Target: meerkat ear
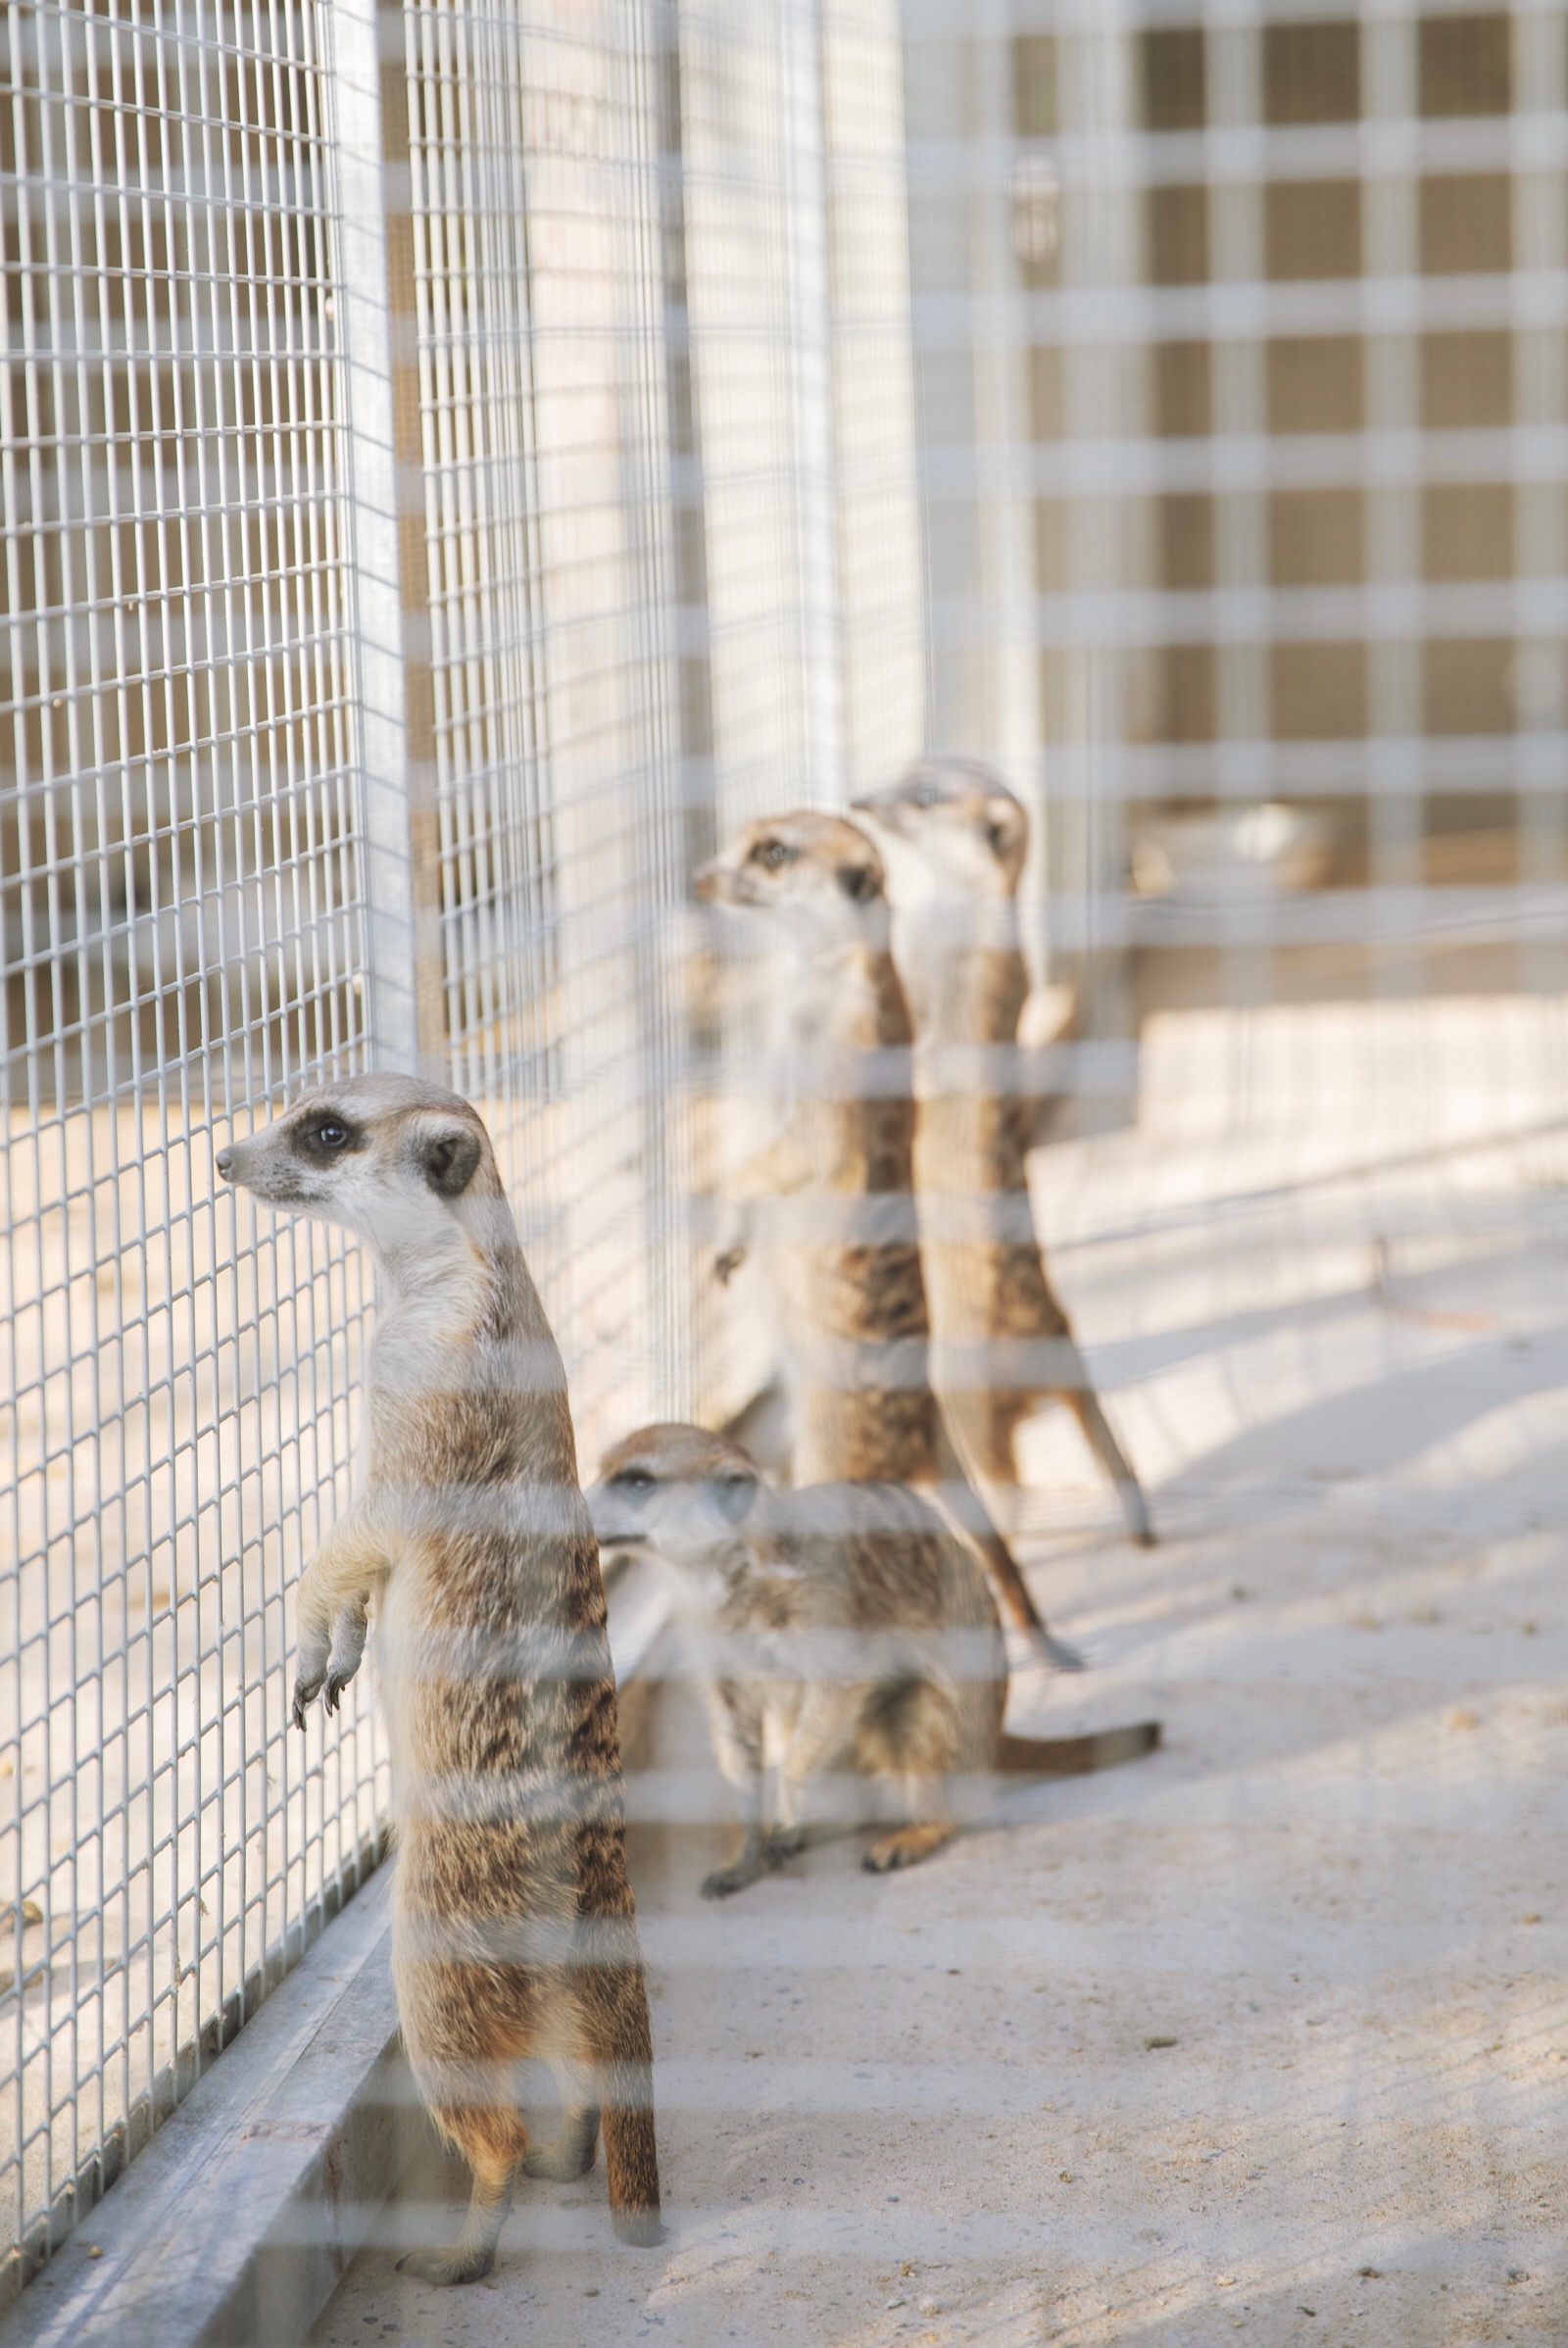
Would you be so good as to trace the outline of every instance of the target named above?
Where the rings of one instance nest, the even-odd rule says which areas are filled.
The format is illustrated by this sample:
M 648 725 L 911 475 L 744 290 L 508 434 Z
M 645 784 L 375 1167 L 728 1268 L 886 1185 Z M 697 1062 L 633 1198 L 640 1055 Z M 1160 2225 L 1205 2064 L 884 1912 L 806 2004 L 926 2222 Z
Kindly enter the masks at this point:
M 1018 809 L 1008 807 L 993 812 L 987 827 L 993 852 L 999 856 L 1012 853 L 1021 847 L 1022 820 Z
M 756 1499 L 758 1489 L 758 1478 L 739 1471 L 727 1469 L 708 1479 L 708 1488 L 718 1509 L 733 1524 L 739 1524 L 749 1513 Z
M 466 1189 L 479 1163 L 482 1148 L 479 1136 L 467 1125 L 450 1124 L 424 1128 L 418 1138 L 418 1161 L 430 1190 L 443 1198 L 456 1198 Z
M 838 867 L 837 877 L 840 888 L 855 903 L 865 903 L 875 898 L 880 887 L 874 867 L 859 861 L 848 861 Z

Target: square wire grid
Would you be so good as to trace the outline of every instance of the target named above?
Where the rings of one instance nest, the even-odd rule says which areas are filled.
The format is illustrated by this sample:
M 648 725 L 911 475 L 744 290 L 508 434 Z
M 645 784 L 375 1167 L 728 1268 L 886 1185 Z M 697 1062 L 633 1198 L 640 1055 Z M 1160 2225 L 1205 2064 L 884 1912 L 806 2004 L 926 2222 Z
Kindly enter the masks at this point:
M 0 1412 L 6 1633 L 0 1664 L 0 1880 L 9 1913 L 0 1975 L 7 2291 L 14 2291 L 123 2165 L 372 1859 L 380 1806 L 375 1731 L 357 1707 L 312 1765 L 285 1731 L 286 1587 L 342 1491 L 366 1295 L 358 1258 L 319 1231 L 263 1221 L 215 1197 L 208 1127 L 364 1058 L 349 615 L 344 593 L 319 19 L 312 6 L 182 5 L 116 12 L 15 5 L 4 14 L 0 135 L 8 348 L 0 387 L 6 563 L 3 858 L 4 1369 Z

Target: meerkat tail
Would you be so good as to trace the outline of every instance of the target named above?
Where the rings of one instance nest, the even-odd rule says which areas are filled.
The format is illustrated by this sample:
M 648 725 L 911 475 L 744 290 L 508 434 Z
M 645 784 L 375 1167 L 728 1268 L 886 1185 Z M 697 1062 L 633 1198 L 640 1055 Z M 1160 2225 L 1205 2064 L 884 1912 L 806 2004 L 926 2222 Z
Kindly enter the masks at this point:
M 1160 1747 L 1161 1725 L 1152 1721 L 1076 1737 L 1045 1738 L 1020 1737 L 1004 1732 L 999 1736 L 995 1766 L 1000 1773 L 1061 1777 L 1093 1773 L 1141 1758 Z
M 610 2212 L 616 2236 L 629 2243 L 650 2247 L 663 2239 L 652 2088 L 652 2046 L 644 1977 L 640 1965 L 601 1968 L 583 2004 L 583 2033 L 577 2052 L 592 2066 L 606 2161 Z
M 612 2224 L 618 2239 L 637 2246 L 652 2247 L 665 2238 L 661 2220 L 661 2199 L 651 2082 L 651 2058 L 641 2054 L 628 2059 L 624 2053 L 611 2057 L 601 2065 L 602 2125 Z

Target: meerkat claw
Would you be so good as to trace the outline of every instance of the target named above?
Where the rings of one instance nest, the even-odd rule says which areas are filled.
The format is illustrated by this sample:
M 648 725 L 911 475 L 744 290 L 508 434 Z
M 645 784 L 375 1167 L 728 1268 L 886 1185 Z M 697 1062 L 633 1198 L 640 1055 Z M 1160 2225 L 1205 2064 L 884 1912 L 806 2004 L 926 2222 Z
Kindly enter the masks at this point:
M 713 1269 L 715 1277 L 721 1285 L 726 1285 L 745 1260 L 746 1250 L 743 1247 L 733 1247 L 721 1252 L 715 1257 Z
M 313 1683 L 298 1679 L 295 1686 L 292 1707 L 293 1725 L 303 1733 L 307 1724 L 307 1714 L 322 1684 L 318 1681 Z
M 352 1674 L 341 1675 L 334 1673 L 329 1673 L 324 1684 L 323 1702 L 326 1713 L 337 1713 L 342 1692 L 349 1684 Z

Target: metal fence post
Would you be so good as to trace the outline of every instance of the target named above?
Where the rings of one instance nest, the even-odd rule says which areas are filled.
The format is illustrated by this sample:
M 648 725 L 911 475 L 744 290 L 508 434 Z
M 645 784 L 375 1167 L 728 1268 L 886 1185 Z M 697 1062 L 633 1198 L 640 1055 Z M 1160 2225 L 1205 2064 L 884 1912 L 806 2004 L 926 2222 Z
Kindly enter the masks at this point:
M 829 173 L 824 108 L 820 0 L 785 0 L 779 15 L 784 143 L 788 305 L 794 423 L 801 625 L 807 722 L 807 798 L 833 806 L 840 802 L 845 784 L 839 592 L 838 485 L 835 449 Z
M 371 1052 L 378 1067 L 447 1081 L 433 693 L 405 21 L 399 0 L 333 0 L 331 36 L 336 166 L 337 280 L 345 412 L 347 528 L 359 674 L 360 769 Z

